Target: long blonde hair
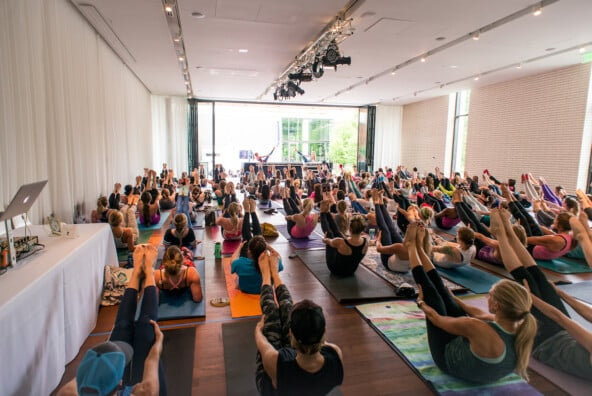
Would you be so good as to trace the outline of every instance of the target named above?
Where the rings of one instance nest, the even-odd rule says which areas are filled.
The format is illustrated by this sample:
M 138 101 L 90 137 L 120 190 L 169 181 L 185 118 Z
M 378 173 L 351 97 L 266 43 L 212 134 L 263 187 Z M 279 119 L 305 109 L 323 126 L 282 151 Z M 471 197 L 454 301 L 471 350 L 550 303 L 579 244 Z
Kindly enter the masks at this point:
M 179 243 L 180 247 L 182 245 L 183 233 L 185 229 L 187 226 L 187 219 L 185 214 L 181 213 L 175 216 L 174 221 L 174 225 L 177 236 L 177 237 L 179 239 Z
M 494 301 L 498 303 L 500 313 L 506 318 L 515 322 L 521 322 L 518 327 L 514 344 L 514 348 L 517 356 L 516 372 L 527 381 L 528 379 L 527 368 L 535 336 L 537 332 L 537 325 L 536 320 L 530 311 L 532 304 L 532 299 L 529 292 L 521 285 L 516 282 L 505 279 L 496 283 L 490 293 Z
M 232 223 L 234 230 L 238 230 L 239 220 L 238 215 L 240 212 L 240 205 L 236 202 L 231 202 L 228 208 L 228 213 L 229 213 L 231 217 L 230 219 Z
M 313 208 L 314 203 L 312 199 L 308 198 L 306 198 L 303 202 L 303 210 L 302 214 L 304 217 L 308 216 L 311 212 Z
M 108 205 L 108 201 L 106 196 L 102 196 L 98 198 L 97 203 L 97 211 L 98 213 L 102 213 L 106 210 Z

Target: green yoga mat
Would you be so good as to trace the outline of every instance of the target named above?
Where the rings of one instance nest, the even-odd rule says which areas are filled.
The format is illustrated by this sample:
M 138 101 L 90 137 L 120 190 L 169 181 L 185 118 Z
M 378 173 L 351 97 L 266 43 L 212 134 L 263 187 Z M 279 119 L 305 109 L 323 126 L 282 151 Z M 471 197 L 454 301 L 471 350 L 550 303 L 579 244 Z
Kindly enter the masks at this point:
M 592 272 L 592 268 L 589 267 L 585 261 L 563 257 L 551 260 L 536 260 L 537 264 L 541 267 L 547 269 L 560 273 L 565 274 L 584 273 L 588 273 Z
M 477 385 L 466 382 L 446 374 L 436 367 L 431 356 L 428 345 L 424 314 L 412 301 L 392 301 L 355 306 L 358 311 L 390 346 L 398 352 L 416 372 L 437 394 L 448 395 L 541 395 L 539 392 L 515 374 L 510 374 L 494 383 L 485 385 Z
M 490 291 L 491 286 L 500 280 L 500 278 L 481 270 L 474 268 L 469 265 L 464 265 L 464 266 L 448 269 L 441 268 L 437 267 L 437 271 L 443 276 L 448 279 L 469 289 L 475 293 L 486 293 Z
M 154 231 L 155 230 L 147 229 L 140 229 L 139 232 L 138 244 L 143 244 L 148 243 L 148 242 Z M 117 249 L 118 261 L 122 262 L 127 260 L 128 252 L 128 248 L 123 248 L 125 249 Z

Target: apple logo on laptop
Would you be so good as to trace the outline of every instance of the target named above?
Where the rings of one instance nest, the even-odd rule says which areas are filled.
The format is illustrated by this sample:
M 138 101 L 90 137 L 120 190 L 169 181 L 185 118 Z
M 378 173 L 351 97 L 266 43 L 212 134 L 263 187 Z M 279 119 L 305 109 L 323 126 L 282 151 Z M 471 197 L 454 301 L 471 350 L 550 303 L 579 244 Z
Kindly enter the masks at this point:
M 23 204 L 26 204 L 30 197 L 31 196 L 26 196 L 23 201 Z

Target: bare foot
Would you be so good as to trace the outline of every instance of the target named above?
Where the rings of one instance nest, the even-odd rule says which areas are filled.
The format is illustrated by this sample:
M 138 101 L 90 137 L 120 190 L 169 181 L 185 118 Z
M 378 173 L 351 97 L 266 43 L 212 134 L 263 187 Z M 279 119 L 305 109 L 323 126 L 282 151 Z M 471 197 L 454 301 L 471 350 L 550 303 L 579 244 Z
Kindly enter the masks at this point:
M 505 232 L 505 228 L 503 224 L 503 221 L 500 215 L 500 210 L 496 208 L 495 208 L 490 211 L 490 224 L 489 231 L 496 237 L 503 234 Z
M 256 211 L 256 201 L 252 198 L 250 198 L 249 201 L 250 212 L 253 213 Z
M 320 212 L 323 213 L 328 213 L 330 209 L 330 201 L 328 200 L 322 200 L 320 204 Z
M 242 204 L 245 214 L 249 212 L 250 205 L 250 201 L 247 195 L 245 193 L 245 197 Z
M 507 185 L 504 182 L 501 186 L 502 196 L 509 202 L 515 201 L 514 200 L 514 198 L 512 194 L 509 190 Z
M 407 229 L 404 240 L 403 241 L 403 245 L 408 249 L 415 246 L 416 242 L 417 227 L 417 223 L 410 223 L 407 228 Z
M 145 252 L 145 246 L 143 245 L 136 245 L 133 254 L 133 271 L 136 272 L 141 273 L 142 271 L 142 266 L 144 262 Z

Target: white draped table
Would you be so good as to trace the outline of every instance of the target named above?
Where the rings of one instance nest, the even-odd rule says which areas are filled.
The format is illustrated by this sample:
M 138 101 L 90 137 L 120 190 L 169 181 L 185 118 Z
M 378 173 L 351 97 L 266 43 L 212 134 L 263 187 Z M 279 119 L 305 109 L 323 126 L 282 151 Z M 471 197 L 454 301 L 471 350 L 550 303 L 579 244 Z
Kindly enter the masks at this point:
M 59 383 L 67 363 L 74 359 L 82 345 L 96 324 L 101 295 L 105 265 L 116 265 L 118 261 L 110 227 L 105 224 L 78 224 L 79 237 L 74 239 L 48 236 L 48 231 L 42 226 L 31 226 L 32 235 L 38 236 L 45 249 L 21 262 L 0 277 L 0 355 L 2 362 L 0 373 L 0 395 L 48 395 Z M 15 235 L 23 235 L 23 229 L 17 229 Z

